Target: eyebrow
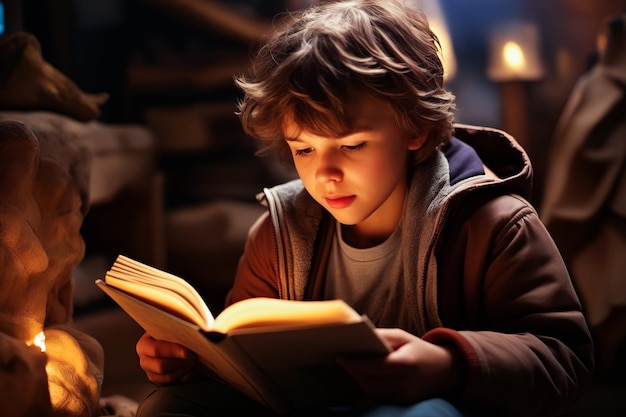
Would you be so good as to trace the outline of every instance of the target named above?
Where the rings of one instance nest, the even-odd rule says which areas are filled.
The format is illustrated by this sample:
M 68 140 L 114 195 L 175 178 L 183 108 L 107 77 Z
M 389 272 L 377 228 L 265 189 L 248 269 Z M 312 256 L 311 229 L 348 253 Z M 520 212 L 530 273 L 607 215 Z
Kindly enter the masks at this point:
M 349 132 L 347 132 L 341 136 L 334 137 L 333 139 L 339 139 L 352 135 L 373 130 L 373 127 L 369 125 L 362 125 L 360 126 L 356 126 L 352 128 Z M 285 141 L 290 142 L 301 142 L 302 140 L 298 137 L 289 137 L 285 135 L 283 135 Z

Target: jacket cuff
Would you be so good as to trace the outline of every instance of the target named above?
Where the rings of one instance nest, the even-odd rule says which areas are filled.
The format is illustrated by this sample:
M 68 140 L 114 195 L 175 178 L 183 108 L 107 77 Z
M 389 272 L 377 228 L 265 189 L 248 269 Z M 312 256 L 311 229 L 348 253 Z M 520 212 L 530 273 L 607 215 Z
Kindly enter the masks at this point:
M 459 332 L 448 328 L 441 327 L 430 330 L 422 336 L 422 339 L 430 343 L 454 348 L 457 353 L 460 360 L 460 365 L 462 374 L 461 376 L 463 383 L 460 393 L 462 397 L 466 397 L 467 391 L 469 386 L 467 382 L 472 380 L 472 376 L 479 373 L 480 364 L 476 352 L 466 338 L 463 337 Z

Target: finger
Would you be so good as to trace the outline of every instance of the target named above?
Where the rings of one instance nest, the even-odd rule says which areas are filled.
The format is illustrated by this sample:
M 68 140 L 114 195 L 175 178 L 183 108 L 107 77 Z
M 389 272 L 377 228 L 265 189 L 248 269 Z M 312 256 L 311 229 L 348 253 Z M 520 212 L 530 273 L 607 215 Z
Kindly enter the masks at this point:
M 181 345 L 174 343 L 155 339 L 146 333 L 138 342 L 136 346 L 137 355 L 158 358 L 172 358 L 187 359 L 192 358 L 196 355 L 190 350 Z
M 405 344 L 411 341 L 411 340 L 416 337 L 400 329 L 396 328 L 377 328 L 376 331 L 379 337 L 380 337 L 388 343 L 393 350 L 396 350 Z
M 158 386 L 162 386 L 169 385 L 175 382 L 178 379 L 175 376 L 167 374 L 166 375 L 153 373 L 151 372 L 146 372 L 146 375 L 148 379 L 153 385 Z
M 165 359 L 160 359 L 144 358 L 146 357 L 140 359 L 140 365 L 148 377 L 153 383 L 164 384 L 179 380 L 179 379 L 193 371 L 197 362 L 193 360 Z
M 402 374 L 404 372 L 402 367 L 389 362 L 388 358 L 354 358 L 342 357 L 337 359 L 337 363 L 345 369 L 350 374 L 360 379 L 365 378 L 379 379 Z
M 158 386 L 166 385 L 181 381 L 184 377 L 190 373 L 194 366 L 193 363 L 188 366 L 181 367 L 175 368 L 167 372 L 157 372 L 144 369 L 149 381 Z
M 154 357 L 140 356 L 140 365 L 144 370 L 160 374 L 169 374 L 177 371 L 181 369 L 187 370 L 192 368 L 196 362 L 194 358 L 183 359 L 159 358 L 161 357 L 153 358 Z

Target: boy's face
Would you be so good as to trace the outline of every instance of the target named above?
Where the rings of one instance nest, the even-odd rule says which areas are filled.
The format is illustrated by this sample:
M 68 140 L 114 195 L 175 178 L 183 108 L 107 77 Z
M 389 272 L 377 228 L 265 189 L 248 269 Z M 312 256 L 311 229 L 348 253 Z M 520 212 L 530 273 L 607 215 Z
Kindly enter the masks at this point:
M 354 225 L 354 232 L 362 236 L 386 238 L 395 228 L 401 216 L 406 191 L 409 151 L 417 149 L 425 142 L 426 134 L 413 138 L 400 127 L 390 106 L 385 102 L 368 95 L 359 95 L 352 109 L 354 132 L 342 137 L 319 136 L 306 130 L 300 130 L 291 117 L 286 119 L 284 133 L 291 151 L 296 169 L 306 189 L 314 199 L 331 213 L 336 220 L 345 225 Z

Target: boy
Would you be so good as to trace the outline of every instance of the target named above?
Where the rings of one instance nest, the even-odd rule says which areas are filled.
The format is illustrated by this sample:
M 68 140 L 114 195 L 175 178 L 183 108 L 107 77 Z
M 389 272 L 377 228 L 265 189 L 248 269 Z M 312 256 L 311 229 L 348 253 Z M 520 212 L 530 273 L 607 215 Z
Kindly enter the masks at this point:
M 382 359 L 340 359 L 341 363 L 374 402 L 371 407 L 300 410 L 296 415 L 422 416 L 501 415 L 511 416 L 556 415 L 569 410 L 588 382 L 592 367 L 592 343 L 580 305 L 557 249 L 528 201 L 532 174 L 526 153 L 507 135 L 496 130 L 452 125 L 453 96 L 443 88 L 443 69 L 437 55 L 437 41 L 423 16 L 397 0 L 328 2 L 288 19 L 257 53 L 251 75 L 236 80 L 245 94 L 239 108 L 244 130 L 292 158 L 300 179 L 264 191 L 263 201 L 270 209 L 251 229 L 228 302 L 259 296 L 314 300 L 341 298 L 370 318 L 395 351 Z M 136 346 L 142 365 L 152 383 L 163 386 L 185 379 L 188 384 L 162 387 L 140 405 L 139 416 L 172 413 L 207 415 L 210 403 L 214 415 L 262 415 L 269 412 L 225 393 L 227 389 L 193 379 L 194 355 L 179 346 L 157 341 L 145 334 Z M 217 412 L 214 404 L 219 396 L 226 405 Z

